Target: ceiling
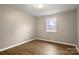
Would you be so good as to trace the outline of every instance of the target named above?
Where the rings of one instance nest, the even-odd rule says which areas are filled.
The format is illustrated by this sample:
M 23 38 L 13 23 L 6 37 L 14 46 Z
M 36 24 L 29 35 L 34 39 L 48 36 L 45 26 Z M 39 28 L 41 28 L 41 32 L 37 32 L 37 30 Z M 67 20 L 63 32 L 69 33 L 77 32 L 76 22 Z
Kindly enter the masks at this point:
M 76 9 L 79 5 L 77 4 L 45 4 L 44 3 L 43 8 L 39 8 L 35 7 L 35 4 L 13 4 L 15 5 L 10 5 L 10 6 L 19 10 L 25 13 L 27 13 L 32 16 L 41 16 L 53 14 L 65 11 Z

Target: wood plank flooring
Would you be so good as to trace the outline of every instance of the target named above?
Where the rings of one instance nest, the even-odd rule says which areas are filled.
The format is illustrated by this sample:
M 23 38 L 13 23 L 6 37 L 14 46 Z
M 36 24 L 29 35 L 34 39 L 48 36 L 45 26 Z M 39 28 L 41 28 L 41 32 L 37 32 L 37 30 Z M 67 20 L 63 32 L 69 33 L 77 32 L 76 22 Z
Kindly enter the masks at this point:
M 27 43 L 20 45 L 10 49 L 0 52 L 0 55 L 78 55 L 78 53 L 75 47 L 73 46 L 66 45 L 60 44 L 54 42 L 50 42 L 39 40 L 35 40 L 31 41 Z

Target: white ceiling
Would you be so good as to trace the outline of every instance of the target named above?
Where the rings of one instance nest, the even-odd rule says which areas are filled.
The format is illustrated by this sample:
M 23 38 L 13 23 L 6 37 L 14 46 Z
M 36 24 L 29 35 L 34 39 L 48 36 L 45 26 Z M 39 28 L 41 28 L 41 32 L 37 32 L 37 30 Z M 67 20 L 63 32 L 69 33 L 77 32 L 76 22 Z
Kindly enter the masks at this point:
M 44 4 L 44 8 L 39 9 L 41 8 L 36 8 L 34 4 L 15 4 L 17 5 L 13 4 L 15 5 L 10 5 L 11 7 L 16 8 L 19 10 L 20 10 L 25 13 L 27 13 L 32 16 L 41 16 L 53 14 L 65 11 L 70 10 L 76 9 L 79 5 L 77 4 Z

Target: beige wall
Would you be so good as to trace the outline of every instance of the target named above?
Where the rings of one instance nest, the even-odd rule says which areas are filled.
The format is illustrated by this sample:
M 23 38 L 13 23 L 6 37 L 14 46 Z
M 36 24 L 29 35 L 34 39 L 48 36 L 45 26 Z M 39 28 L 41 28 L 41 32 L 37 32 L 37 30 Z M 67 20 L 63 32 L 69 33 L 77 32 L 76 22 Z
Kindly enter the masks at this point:
M 53 15 L 49 15 L 53 17 L 54 16 L 58 17 L 57 18 L 57 32 L 55 33 L 51 32 L 47 32 L 45 31 L 46 29 L 45 30 L 46 26 L 45 22 L 46 18 L 45 17 L 47 16 L 39 17 L 36 19 L 37 23 L 36 22 L 37 28 L 35 29 L 37 29 L 36 33 L 37 33 L 36 37 L 38 38 L 52 40 L 62 42 L 72 43 L 73 44 L 77 44 L 77 25 L 76 21 L 77 23 L 76 18 L 76 10 L 71 10 L 73 11 L 68 11 L 60 13 Z
M 20 43 L 33 38 L 34 34 L 33 36 L 34 30 L 34 26 L 35 22 L 34 24 L 34 18 L 28 15 L 26 15 L 23 13 L 17 10 L 10 7 L 4 6 L 1 5 L 0 8 L 0 49 L 1 49 L 12 46 L 16 44 Z

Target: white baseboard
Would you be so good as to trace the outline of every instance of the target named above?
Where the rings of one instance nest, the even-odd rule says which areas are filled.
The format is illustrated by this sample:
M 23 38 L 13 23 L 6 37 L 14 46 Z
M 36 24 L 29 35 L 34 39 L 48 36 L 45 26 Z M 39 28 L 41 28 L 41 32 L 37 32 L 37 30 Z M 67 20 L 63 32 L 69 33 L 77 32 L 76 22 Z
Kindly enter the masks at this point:
M 77 45 L 75 45 L 76 48 L 79 54 L 79 49 Z
M 33 40 L 34 40 L 36 39 L 31 39 L 26 41 L 25 41 L 18 44 L 16 44 L 12 46 L 1 49 L 0 48 L 0 52 L 11 48 L 18 46 L 25 43 L 29 42 Z
M 71 46 L 75 46 L 75 44 L 68 43 L 64 42 L 62 42 L 51 40 L 46 39 L 34 38 L 35 39 L 41 40 L 45 41 L 54 42 L 61 44 L 70 45 Z
M 56 41 L 44 39 L 36 38 L 32 39 L 31 39 L 20 43 L 12 46 L 1 49 L 0 48 L 0 52 L 6 50 L 20 45 L 31 41 L 33 40 L 37 40 L 35 39 L 40 40 L 51 42 L 55 42 L 61 44 L 70 45 L 71 46 L 75 46 L 79 54 L 79 50 L 76 44 L 71 44 L 69 43 Z
M 63 44 L 73 46 L 77 49 L 77 50 L 79 54 L 79 50 L 77 45 L 75 44 L 74 44 L 63 42 L 56 41 L 44 39 L 36 38 L 34 38 L 34 39 L 46 41 L 59 43 L 59 44 Z

